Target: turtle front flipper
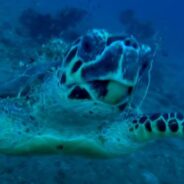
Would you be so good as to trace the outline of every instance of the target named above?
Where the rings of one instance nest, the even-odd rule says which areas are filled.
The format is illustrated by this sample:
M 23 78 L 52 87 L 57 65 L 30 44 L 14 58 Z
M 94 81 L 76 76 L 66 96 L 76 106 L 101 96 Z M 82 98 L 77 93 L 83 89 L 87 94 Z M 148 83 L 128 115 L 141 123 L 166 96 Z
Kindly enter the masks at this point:
M 162 113 L 164 114 L 158 113 L 154 113 L 156 114 L 143 115 L 139 117 L 132 120 L 129 124 L 129 132 L 131 137 L 137 141 L 147 141 L 152 140 L 157 138 L 168 137 L 184 137 L 184 116 L 180 113 Z
M 163 114 L 156 114 L 139 116 L 139 117 L 132 120 L 129 119 L 121 121 L 117 121 L 111 124 L 107 124 L 96 127 L 93 131 L 88 131 L 77 135 L 72 133 L 71 129 L 67 132 L 59 132 L 52 129 L 48 129 L 40 132 L 37 130 L 31 132 L 27 132 L 23 127 L 17 126 L 18 124 L 15 119 L 1 114 L 0 125 L 1 123 L 0 146 L 0 153 L 3 154 L 18 155 L 57 154 L 72 155 L 85 156 L 91 158 L 110 158 L 124 155 L 125 154 L 131 153 L 142 147 L 149 141 L 153 140 L 157 138 L 168 137 L 184 137 L 184 118 L 182 114 L 178 113 L 167 113 Z M 19 130 L 18 132 L 15 130 Z

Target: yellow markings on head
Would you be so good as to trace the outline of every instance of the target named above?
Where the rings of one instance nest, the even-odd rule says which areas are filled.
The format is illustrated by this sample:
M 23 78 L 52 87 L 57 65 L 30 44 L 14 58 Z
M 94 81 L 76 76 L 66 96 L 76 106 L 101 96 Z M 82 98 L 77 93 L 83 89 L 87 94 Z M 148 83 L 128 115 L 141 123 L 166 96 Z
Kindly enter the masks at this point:
M 128 89 L 128 87 L 123 84 L 120 83 L 116 81 L 110 81 L 108 85 L 107 90 L 108 91 L 107 94 L 104 99 L 105 102 L 111 104 L 116 104 L 120 102 L 125 98 L 127 97 Z

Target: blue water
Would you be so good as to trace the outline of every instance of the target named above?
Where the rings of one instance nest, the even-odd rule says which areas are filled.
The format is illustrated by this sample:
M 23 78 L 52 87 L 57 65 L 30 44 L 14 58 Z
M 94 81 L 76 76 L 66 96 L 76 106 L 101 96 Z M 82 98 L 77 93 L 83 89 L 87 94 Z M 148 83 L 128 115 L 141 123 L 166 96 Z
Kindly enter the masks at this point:
M 83 34 L 88 30 L 94 28 L 102 28 L 114 33 L 123 33 L 127 29 L 127 25 L 120 21 L 120 14 L 131 9 L 138 23 L 145 23 L 149 21 L 153 29 L 153 34 L 145 38 L 139 37 L 140 29 L 134 31 L 130 29 L 140 41 L 158 46 L 158 53 L 155 60 L 152 73 L 150 90 L 142 108 L 144 112 L 167 111 L 177 111 L 184 112 L 184 103 L 183 99 L 184 89 L 183 79 L 184 75 L 184 26 L 183 22 L 184 16 L 184 1 L 180 0 L 93 0 L 69 0 L 65 1 L 57 0 L 18 0 L 13 0 L 9 1 L 5 0 L 0 0 L 0 85 L 0 89 L 8 81 L 20 74 L 25 68 L 29 64 L 33 61 L 37 51 L 52 38 L 60 36 L 60 32 L 64 30 L 63 38 L 68 42 L 72 41 L 78 36 Z M 150 145 L 144 149 L 130 155 L 124 156 L 121 158 L 109 160 L 99 160 L 75 157 L 55 156 L 25 156 L 13 157 L 0 155 L 0 184 L 99 184 L 184 184 L 184 144 L 182 140 L 167 140 L 159 141 Z M 67 8 L 74 7 L 80 9 L 86 13 L 80 18 L 76 18 L 76 21 L 72 22 L 72 17 L 69 17 L 70 23 L 67 21 L 61 24 L 63 25 L 55 24 L 57 29 L 47 30 L 48 26 L 58 18 L 58 12 L 67 6 Z M 35 14 L 52 17 L 49 23 L 48 18 L 36 23 L 34 21 L 39 19 L 33 19 Z M 28 8 L 34 10 L 33 14 L 28 14 L 29 17 L 22 16 L 23 22 L 19 19 Z M 31 17 L 32 22 L 25 23 Z M 10 94 L 17 93 L 16 88 Z M 4 91 L 0 91 L 0 95 L 4 96 Z

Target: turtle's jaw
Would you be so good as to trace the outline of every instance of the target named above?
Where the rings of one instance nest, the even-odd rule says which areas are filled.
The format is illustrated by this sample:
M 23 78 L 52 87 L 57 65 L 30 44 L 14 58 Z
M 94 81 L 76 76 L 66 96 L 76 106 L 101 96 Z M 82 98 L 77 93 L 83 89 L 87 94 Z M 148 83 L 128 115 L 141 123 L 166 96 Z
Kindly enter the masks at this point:
M 91 88 L 90 91 L 91 91 L 90 93 L 93 98 L 95 98 L 95 100 L 103 102 L 107 104 L 113 105 L 122 104 L 120 103 L 127 99 L 125 98 L 128 96 L 129 96 L 132 91 L 133 86 L 126 84 L 120 83 L 119 81 L 113 80 L 96 80 L 91 82 L 90 83 Z
M 132 87 L 130 86 L 126 86 L 126 85 L 116 81 L 109 81 L 108 90 L 108 92 L 105 98 L 104 97 L 104 101 L 110 104 L 119 104 L 126 99 L 127 95 L 128 96 L 130 95 L 127 93 L 131 93 L 132 89 Z
M 113 108 L 114 107 L 118 107 L 124 105 L 124 107 L 126 107 L 129 100 L 128 98 L 129 98 L 132 92 L 133 86 L 132 84 L 126 83 L 121 83 L 118 81 L 111 79 L 110 80 L 106 79 L 107 80 L 98 80 L 90 81 L 86 83 L 79 84 L 74 86 L 68 95 L 68 98 L 73 101 L 78 101 L 79 105 L 86 101 L 86 102 L 95 103 L 99 105 L 102 104 L 106 105 Z

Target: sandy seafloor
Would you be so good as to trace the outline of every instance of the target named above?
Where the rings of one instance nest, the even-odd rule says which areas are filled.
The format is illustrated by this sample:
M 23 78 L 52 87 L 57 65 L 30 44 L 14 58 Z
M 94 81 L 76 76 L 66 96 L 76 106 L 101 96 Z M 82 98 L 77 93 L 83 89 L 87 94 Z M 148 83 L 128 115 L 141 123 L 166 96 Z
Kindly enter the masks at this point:
M 30 157 L 16 157 L 0 156 L 0 184 L 85 184 L 141 184 L 180 184 L 184 183 L 184 144 L 183 140 L 173 139 L 158 141 L 149 145 L 145 148 L 130 155 L 124 156 L 121 158 L 109 160 L 98 160 L 75 157 L 56 156 Z M 184 53 L 176 53 L 173 51 L 172 46 L 167 57 L 158 56 L 155 61 L 152 72 L 152 77 L 150 89 L 142 108 L 143 112 L 165 112 L 176 111 L 183 112 L 184 106 L 183 96 L 184 92 L 184 87 L 183 80 L 184 76 L 183 69 Z M 12 55 L 13 51 L 7 45 L 6 47 L 0 43 L 0 52 L 1 82 L 11 77 L 13 69 L 20 60 L 20 56 L 16 59 L 13 60 L 14 55 Z M 17 14 L 25 8 L 28 4 L 23 1 L 19 3 L 17 10 L 15 10 L 15 5 L 13 1 L 11 2 L 2 2 L 2 6 L 0 8 L 0 16 L 1 22 L 5 21 L 10 23 L 12 27 L 15 23 L 14 21 Z M 112 26 L 112 30 L 117 30 L 117 24 L 110 21 L 108 25 L 104 18 L 101 25 L 98 21 L 93 25 L 110 28 L 110 22 Z M 8 36 L 15 41 L 20 42 L 18 46 L 25 42 L 18 38 L 14 37 L 14 33 L 11 33 L 11 28 L 6 28 L 9 30 L 5 33 L 10 35 Z M 99 13 L 100 8 L 103 8 L 103 4 L 98 4 L 96 11 Z M 39 1 L 35 1 L 31 6 L 39 6 Z M 12 9 L 11 13 L 8 16 L 6 9 Z M 5 68 L 9 67 L 8 74 Z M 85 1 L 86 5 L 91 1 Z M 51 10 L 54 11 L 54 4 Z M 134 5 L 133 0 L 130 2 Z

